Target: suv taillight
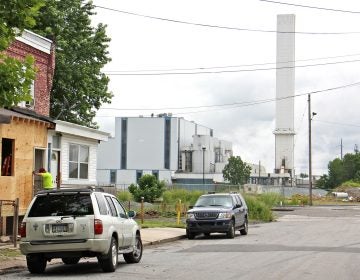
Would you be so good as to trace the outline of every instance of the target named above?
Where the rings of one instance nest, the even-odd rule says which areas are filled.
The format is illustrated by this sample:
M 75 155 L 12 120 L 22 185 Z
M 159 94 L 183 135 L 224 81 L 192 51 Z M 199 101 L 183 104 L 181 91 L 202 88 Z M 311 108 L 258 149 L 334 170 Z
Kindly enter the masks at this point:
M 26 223 L 24 222 L 22 222 L 19 229 L 19 235 L 23 238 L 27 237 L 26 236 Z
M 102 234 L 103 232 L 103 225 L 101 220 L 99 219 L 95 219 L 94 222 L 94 233 L 97 234 Z

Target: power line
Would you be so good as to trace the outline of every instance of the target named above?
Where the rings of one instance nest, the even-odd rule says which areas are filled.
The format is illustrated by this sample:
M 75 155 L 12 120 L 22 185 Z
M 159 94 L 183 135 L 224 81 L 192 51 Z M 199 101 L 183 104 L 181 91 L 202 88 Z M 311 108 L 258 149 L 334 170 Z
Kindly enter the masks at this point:
M 161 69 L 148 69 L 126 70 L 109 70 L 103 72 L 105 73 L 123 73 L 150 72 L 154 72 L 187 71 L 196 70 L 215 69 L 236 68 L 253 66 L 272 65 L 278 63 L 276 62 L 267 62 L 265 63 L 257 63 L 249 64 L 235 65 L 219 66 L 203 67 L 187 68 L 183 68 Z M 293 63 L 307 61 L 323 60 L 327 59 L 342 58 L 346 57 L 359 56 L 360 52 L 356 54 L 341 55 L 335 56 L 326 57 L 314 58 L 302 59 L 289 61 L 285 61 L 279 62 L 280 64 Z
M 185 72 L 163 72 L 151 73 L 153 72 L 147 73 L 109 73 L 106 71 L 103 73 L 109 76 L 150 76 L 173 75 L 187 75 L 210 74 L 232 73 L 247 72 L 263 71 L 274 70 L 288 69 L 297 68 L 301 68 L 318 66 L 331 65 L 348 63 L 359 62 L 360 60 L 360 59 L 354 59 L 356 60 L 351 60 L 332 62 L 327 62 L 314 64 L 310 64 L 294 66 L 273 67 L 263 68 L 244 69 L 230 70 L 208 71 Z
M 316 120 L 314 119 L 313 121 L 324 123 L 336 125 L 345 126 L 360 127 L 360 125 L 352 124 L 344 123 L 332 122 L 328 121 Z
M 277 33 L 292 34 L 315 35 L 342 35 L 359 34 L 360 32 L 310 32 L 288 31 L 290 32 L 284 31 L 271 30 L 257 29 L 243 28 L 224 26 L 207 24 L 191 22 L 178 20 L 167 18 L 153 16 L 132 12 L 105 7 L 104 6 L 94 5 L 94 7 L 107 10 L 125 14 L 140 17 L 169 22 L 189 25 L 202 27 L 222 29 L 238 31 L 258 32 L 267 33 Z
M 218 108 L 211 110 L 205 110 L 188 112 L 184 112 L 173 114 L 174 115 L 180 115 L 197 113 L 201 113 L 211 111 L 215 111 L 232 109 L 241 107 L 245 107 L 277 101 L 292 98 L 308 95 L 336 90 L 360 85 L 360 81 L 353 83 L 324 89 L 320 90 L 312 91 L 304 93 L 296 94 L 279 98 L 264 99 L 260 100 L 251 101 L 237 102 L 222 104 L 211 105 L 195 106 L 183 107 L 149 108 L 100 108 L 100 110 L 106 110 L 129 111 L 150 111 L 173 110 L 178 110 L 193 109 L 206 108 L 223 107 L 227 108 Z
M 293 6 L 305 8 L 315 9 L 320 10 L 324 10 L 334 12 L 350 13 L 355 14 L 360 14 L 360 11 L 356 11 L 348 10 L 337 9 L 322 7 L 305 5 L 290 3 L 277 1 L 267 0 L 260 0 L 258 1 L 284 5 Z

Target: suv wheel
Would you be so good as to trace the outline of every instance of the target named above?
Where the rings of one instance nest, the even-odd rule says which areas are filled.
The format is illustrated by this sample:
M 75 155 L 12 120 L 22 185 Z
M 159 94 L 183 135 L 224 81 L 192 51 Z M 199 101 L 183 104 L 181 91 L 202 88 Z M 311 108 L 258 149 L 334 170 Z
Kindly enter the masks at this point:
M 245 218 L 245 221 L 243 225 L 243 229 L 240 230 L 241 235 L 247 235 L 248 233 L 248 220 L 249 219 Z
M 191 240 L 195 238 L 195 234 L 191 232 L 188 230 L 186 230 L 186 234 L 187 238 Z
M 31 254 L 26 256 L 27 264 L 28 269 L 30 273 L 35 274 L 40 274 L 44 272 L 45 270 L 47 261 L 46 260 L 42 255 L 38 254 Z
M 101 267 L 104 272 L 114 272 L 116 268 L 118 261 L 118 251 L 117 242 L 115 238 L 113 236 L 111 239 L 110 247 L 107 254 L 103 256 L 99 256 L 98 259 L 98 261 Z
M 235 221 L 231 220 L 230 225 L 230 227 L 227 233 L 227 237 L 231 239 L 233 239 L 235 236 L 235 227 L 234 222 Z
M 80 258 L 78 257 L 64 257 L 66 258 L 62 258 L 63 263 L 67 265 L 77 264 L 79 262 Z
M 127 263 L 137 263 L 141 260 L 143 249 L 142 241 L 140 236 L 138 233 L 136 236 L 135 242 L 134 251 L 130 253 L 127 253 L 123 254 L 124 259 L 126 262 Z

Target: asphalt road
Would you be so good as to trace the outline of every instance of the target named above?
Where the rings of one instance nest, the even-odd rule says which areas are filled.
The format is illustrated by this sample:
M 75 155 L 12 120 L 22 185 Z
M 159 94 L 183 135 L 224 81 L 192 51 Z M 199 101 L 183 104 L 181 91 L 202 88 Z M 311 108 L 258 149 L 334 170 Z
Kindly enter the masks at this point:
M 155 247 L 146 248 L 142 261 L 138 264 L 128 265 L 121 261 L 115 273 L 103 273 L 96 263 L 96 259 L 89 259 L 77 265 L 50 265 L 43 276 L 34 276 L 25 271 L 1 275 L 1 279 L 103 279 L 182 279 L 235 279 L 325 279 L 360 279 L 360 207 L 338 206 L 329 207 L 306 207 L 287 212 L 277 212 L 279 216 L 278 221 L 270 223 L 250 225 L 248 236 L 242 236 L 237 232 L 235 239 L 227 239 L 222 235 L 213 235 L 207 238 L 201 236 L 193 240 L 182 240 Z

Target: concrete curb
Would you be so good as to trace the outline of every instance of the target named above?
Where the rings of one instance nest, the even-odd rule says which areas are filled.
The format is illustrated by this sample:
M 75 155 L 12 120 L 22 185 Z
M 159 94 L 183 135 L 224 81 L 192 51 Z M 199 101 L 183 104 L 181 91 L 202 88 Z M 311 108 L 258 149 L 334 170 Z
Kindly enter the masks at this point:
M 186 235 L 182 235 L 180 236 L 179 236 L 168 238 L 163 239 L 159 240 L 151 241 L 147 241 L 143 242 L 143 246 L 145 247 L 154 246 L 152 245 L 157 245 L 161 244 L 175 241 L 183 239 L 187 238 L 186 237 Z

